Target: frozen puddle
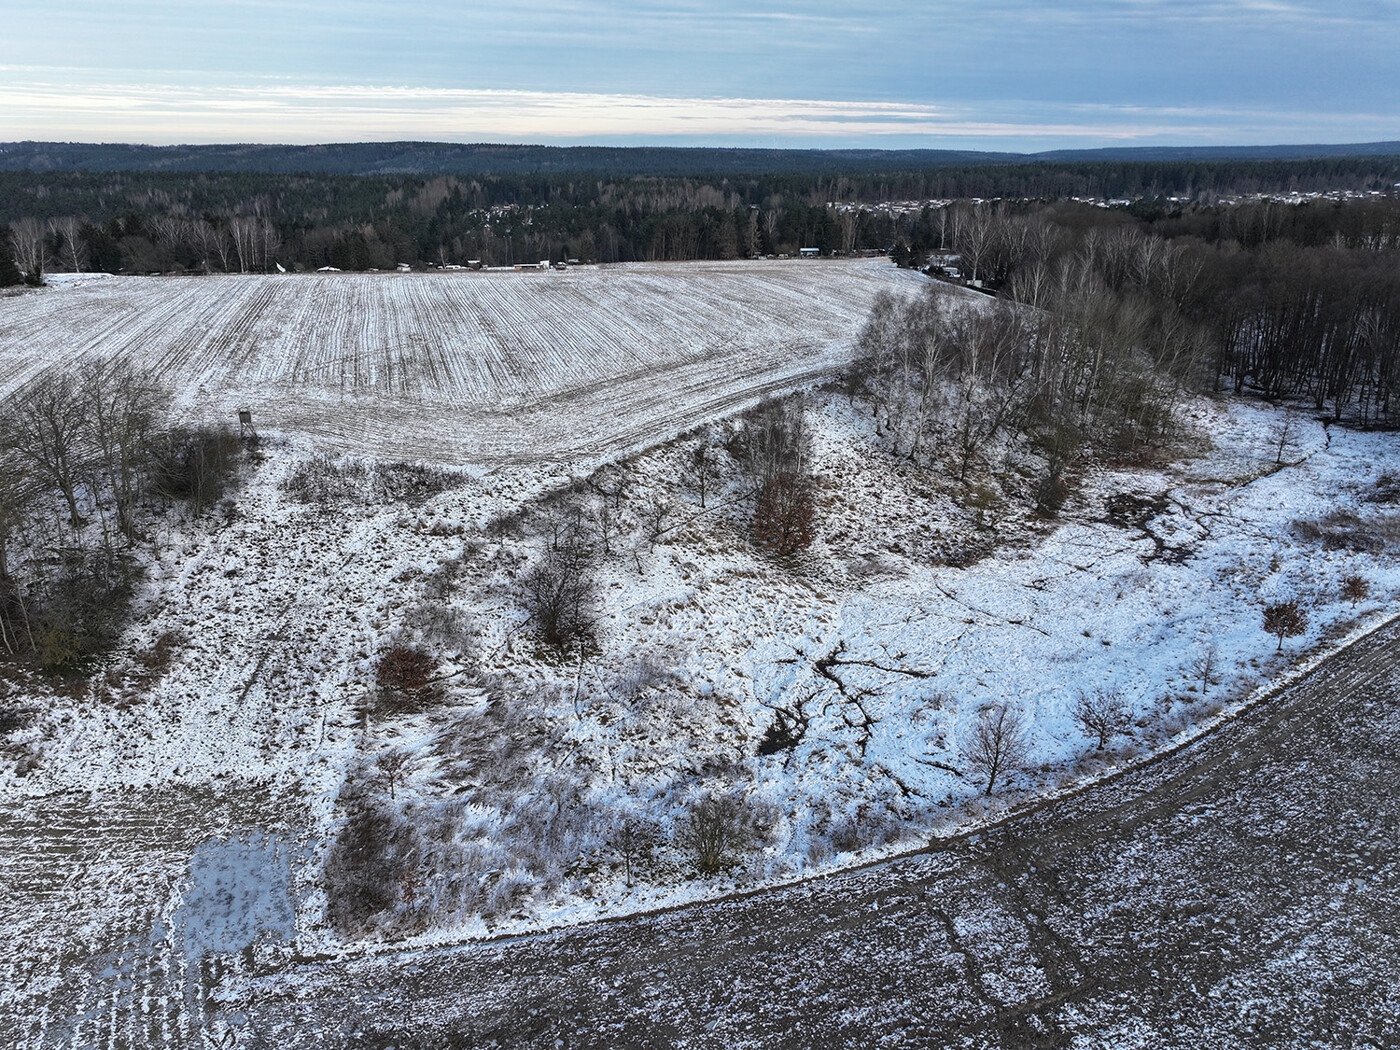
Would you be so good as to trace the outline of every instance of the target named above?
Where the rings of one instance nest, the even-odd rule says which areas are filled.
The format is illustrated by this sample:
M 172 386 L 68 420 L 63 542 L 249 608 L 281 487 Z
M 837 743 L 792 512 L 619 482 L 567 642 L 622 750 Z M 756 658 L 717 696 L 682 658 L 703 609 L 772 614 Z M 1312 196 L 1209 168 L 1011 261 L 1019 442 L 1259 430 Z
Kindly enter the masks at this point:
M 0 925 L 9 931 L 10 950 L 0 953 L 0 1047 L 124 1050 L 204 1047 L 211 1032 L 217 1037 L 226 1027 L 215 996 L 225 979 L 255 966 L 258 947 L 287 942 L 295 931 L 292 869 L 299 855 L 291 825 L 300 807 L 256 789 L 218 791 L 173 788 L 100 795 L 69 793 L 31 799 L 0 810 Z
M 295 911 L 292 893 L 292 850 L 283 837 L 258 831 L 242 833 L 228 840 L 212 840 L 197 848 L 189 863 L 189 882 L 171 919 L 172 943 L 192 963 L 210 954 L 230 955 L 249 950 L 258 942 L 283 943 L 293 940 L 295 932 Z

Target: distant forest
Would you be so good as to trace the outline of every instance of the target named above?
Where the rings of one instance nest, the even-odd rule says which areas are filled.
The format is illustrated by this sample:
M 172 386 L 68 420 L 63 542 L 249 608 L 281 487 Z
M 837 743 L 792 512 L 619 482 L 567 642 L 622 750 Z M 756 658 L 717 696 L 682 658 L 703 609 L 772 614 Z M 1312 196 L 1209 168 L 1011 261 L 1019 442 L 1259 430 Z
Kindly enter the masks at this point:
M 946 230 L 935 238 L 938 208 L 920 212 L 917 202 L 998 198 L 1023 202 L 1072 198 L 1129 201 L 1139 218 L 1179 225 L 1209 239 L 1217 235 L 1223 201 L 1248 194 L 1337 191 L 1392 193 L 1400 178 L 1400 156 L 1365 154 L 1289 159 L 1122 159 L 1034 161 L 925 151 L 563 150 L 538 147 L 441 147 L 426 159 L 406 147 L 179 147 L 169 154 L 152 147 L 46 147 L 0 152 L 0 188 L 0 222 L 12 225 L 14 255 L 28 255 L 40 269 L 90 269 L 128 273 L 336 268 L 358 270 L 480 261 L 487 265 L 574 259 L 603 262 L 735 258 L 819 249 L 823 254 L 946 247 Z M 206 163 L 310 163 L 308 151 L 331 150 L 330 166 L 397 162 L 444 166 L 446 149 L 456 149 L 479 167 L 538 169 L 474 174 L 387 173 L 366 175 L 253 171 L 96 171 L 84 166 L 151 154 L 146 166 Z M 781 169 L 778 173 L 614 174 L 618 170 L 700 165 L 739 168 L 762 161 Z M 1310 205 L 1306 224 L 1331 229 L 1321 215 L 1335 204 Z M 925 166 L 879 171 L 872 164 L 906 163 L 922 158 Z M 598 172 L 547 170 L 596 163 Z
M 260 272 L 331 267 L 343 270 L 574 260 L 610 262 L 745 258 L 815 249 L 830 256 L 870 251 L 1018 304 L 1019 360 L 1039 361 L 1056 345 L 1081 347 L 1066 359 L 1120 362 L 1115 382 L 1088 385 L 1114 394 L 1092 416 L 1130 446 L 1159 427 L 1158 380 L 1134 371 L 1146 359 L 1184 388 L 1214 387 L 1308 402 L 1314 410 L 1368 425 L 1400 425 L 1400 157 L 1359 153 L 1350 156 L 1252 159 L 1211 158 L 965 163 L 955 156 L 909 171 L 861 170 L 874 154 L 852 154 L 850 170 L 668 175 L 544 171 L 466 174 L 295 174 L 271 172 L 29 170 L 0 171 L 0 231 L 8 229 L 10 251 L 0 251 L 0 285 L 42 280 L 44 271 L 173 272 Z M 614 166 L 677 163 L 675 152 L 597 150 L 558 154 L 542 148 L 500 147 L 503 162 L 541 166 L 610 162 Z M 364 146 L 358 161 L 404 159 L 406 151 Z M 1299 202 L 1269 197 L 1294 192 L 1346 192 Z M 754 162 L 761 151 L 734 151 L 730 165 Z M 798 164 L 801 154 L 768 154 L 770 163 Z M 876 358 L 872 383 L 893 376 Z M 688 164 L 729 151 L 692 151 Z M 887 317 L 914 310 L 910 305 L 886 304 Z M 1023 322 L 1026 317 L 1055 318 L 1055 328 Z M 461 147 L 480 164 L 487 147 Z M 919 355 L 899 351 L 902 369 Z M 216 147 L 253 152 L 284 147 Z
M 0 170 L 62 171 L 201 172 L 368 175 L 379 174 L 435 175 L 586 174 L 609 178 L 633 176 L 800 175 L 851 175 L 918 171 L 942 167 L 984 167 L 1001 164 L 1217 161 L 1267 161 L 1400 156 L 1400 141 L 1337 145 L 1307 145 L 1176 147 L 1159 146 L 1047 151 L 1033 154 L 929 149 L 760 149 L 756 148 L 555 146 L 403 141 L 292 146 L 260 144 L 147 146 L 143 145 L 34 142 L 0 143 Z

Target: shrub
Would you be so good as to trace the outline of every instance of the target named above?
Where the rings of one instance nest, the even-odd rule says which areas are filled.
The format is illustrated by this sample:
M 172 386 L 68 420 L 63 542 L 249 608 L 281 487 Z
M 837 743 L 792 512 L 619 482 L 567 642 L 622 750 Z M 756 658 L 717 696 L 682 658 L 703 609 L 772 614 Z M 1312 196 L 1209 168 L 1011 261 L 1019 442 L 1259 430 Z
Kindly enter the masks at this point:
M 219 501 L 230 486 L 236 475 L 241 447 L 238 437 L 224 428 L 174 429 L 157 436 L 150 446 L 152 481 L 156 493 L 170 500 L 188 502 L 198 514 Z
M 1070 497 L 1071 490 L 1061 471 L 1052 469 L 1045 474 L 1037 485 L 1035 511 L 1038 516 L 1049 519 L 1057 517 Z
M 788 555 L 809 547 L 814 537 L 815 506 L 810 478 L 785 472 L 764 483 L 758 493 L 753 522 L 754 540 L 762 547 L 776 554 Z
M 283 483 L 283 489 L 292 499 L 327 513 L 341 503 L 355 501 L 362 497 L 369 471 L 363 462 L 356 460 L 339 460 L 326 453 L 315 453 L 290 474 Z
M 752 829 L 742 806 L 737 800 L 725 797 L 707 796 L 691 806 L 680 828 L 679 844 L 688 853 L 698 872 L 706 876 L 714 875 L 737 864 L 741 853 L 752 841 Z
M 342 936 L 359 937 L 377 927 L 385 932 L 408 932 L 403 928 L 412 921 L 413 903 L 404 890 L 420 861 L 423 847 L 415 828 L 396 813 L 371 802 L 352 811 L 330 847 L 322 869 L 329 921 Z
M 560 653 L 584 646 L 591 641 L 596 617 L 596 589 L 591 554 L 579 536 L 567 536 L 559 542 L 548 547 L 542 559 L 521 578 L 522 602 L 541 642 Z
M 57 572 L 43 583 L 38 601 L 28 606 L 25 636 L 31 639 L 36 659 L 43 669 L 59 675 L 86 672 L 92 660 L 110 651 L 121 636 L 140 569 L 131 556 L 108 548 L 97 549 L 69 548 L 60 552 Z
M 435 496 L 459 486 L 461 482 L 460 477 L 440 468 L 409 462 L 396 462 L 384 464 L 376 464 L 372 472 L 372 487 L 375 498 L 381 502 L 417 504 L 425 502 Z
M 435 694 L 434 674 L 437 668 L 437 660 L 429 652 L 410 646 L 395 643 L 385 650 L 375 663 L 375 681 L 379 691 L 379 701 L 392 709 L 413 709 L 433 699 Z

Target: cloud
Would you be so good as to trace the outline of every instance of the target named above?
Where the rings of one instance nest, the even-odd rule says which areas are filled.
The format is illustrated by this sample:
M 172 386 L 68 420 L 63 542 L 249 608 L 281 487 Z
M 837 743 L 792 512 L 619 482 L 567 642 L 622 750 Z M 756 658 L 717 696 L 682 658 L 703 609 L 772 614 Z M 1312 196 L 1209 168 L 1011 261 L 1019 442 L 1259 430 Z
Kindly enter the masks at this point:
M 983 148 L 1030 148 L 1088 142 L 1127 143 L 1172 137 L 1182 141 L 1217 141 L 1260 128 L 1241 128 L 1237 110 L 1095 106 L 1064 107 L 1054 112 L 1035 102 L 1005 102 L 991 108 L 894 101 L 849 101 L 795 98 L 668 97 L 638 94 L 279 83 L 192 86 L 109 84 L 72 85 L 35 79 L 34 72 L 0 66 L 0 139 L 65 139 L 162 143 L 254 141 L 309 142 L 421 139 L 460 141 L 688 141 L 745 144 L 754 143 L 925 145 L 973 144 Z M 1277 127 L 1282 119 L 1256 113 L 1254 122 Z

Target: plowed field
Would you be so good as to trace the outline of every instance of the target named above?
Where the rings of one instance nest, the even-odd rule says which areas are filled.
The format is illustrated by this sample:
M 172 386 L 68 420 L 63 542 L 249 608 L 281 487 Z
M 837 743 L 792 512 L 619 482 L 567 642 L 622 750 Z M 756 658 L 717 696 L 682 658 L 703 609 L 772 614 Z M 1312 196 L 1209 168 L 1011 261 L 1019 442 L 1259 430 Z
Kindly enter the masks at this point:
M 851 262 L 784 261 L 620 266 L 534 273 L 343 274 L 120 278 L 82 282 L 0 301 L 0 396 L 51 363 L 121 359 L 153 369 L 175 392 L 181 416 L 232 421 L 238 408 L 251 408 L 261 429 L 309 435 L 325 448 L 381 456 L 479 465 L 592 457 L 642 447 L 769 393 L 799 386 L 844 360 L 875 295 L 882 289 L 913 292 L 923 279 L 879 259 Z

